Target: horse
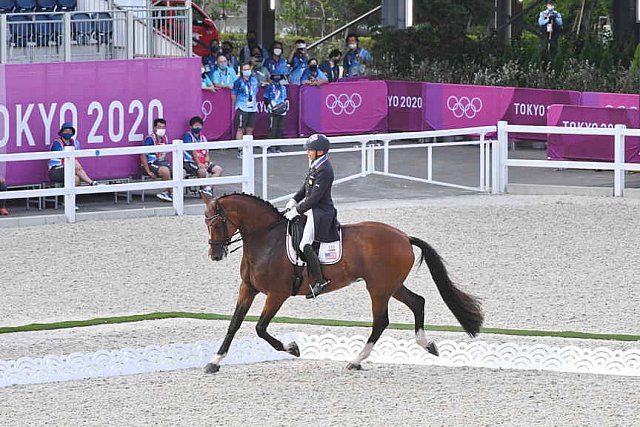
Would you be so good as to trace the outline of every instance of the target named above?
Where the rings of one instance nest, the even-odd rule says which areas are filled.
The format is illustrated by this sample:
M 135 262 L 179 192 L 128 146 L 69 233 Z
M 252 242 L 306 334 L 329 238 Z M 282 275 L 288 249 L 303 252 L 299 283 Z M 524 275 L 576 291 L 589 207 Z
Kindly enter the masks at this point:
M 389 225 L 377 222 L 363 222 L 342 226 L 343 246 L 343 257 L 337 264 L 323 266 L 324 275 L 331 281 L 324 293 L 335 291 L 359 280 L 364 280 L 371 299 L 373 319 L 372 331 L 362 351 L 346 367 L 358 371 L 389 323 L 388 306 L 390 298 L 394 298 L 407 306 L 413 312 L 415 323 L 415 341 L 432 355 L 439 356 L 435 342 L 428 340 L 424 328 L 424 298 L 405 287 L 404 282 L 415 263 L 413 245 L 421 250 L 419 266 L 425 261 L 441 296 L 466 333 L 473 337 L 480 331 L 484 318 L 480 302 L 454 285 L 440 256 L 428 243 L 416 237 L 412 237 Z M 274 349 L 300 357 L 300 350 L 295 342 L 284 344 L 267 332 L 268 325 L 284 303 L 293 293 L 294 267 L 287 257 L 285 244 L 287 220 L 279 210 L 270 203 L 256 196 L 242 193 L 225 194 L 215 199 L 201 192 L 205 205 L 205 221 L 209 234 L 209 256 L 212 261 L 221 261 L 227 256 L 229 246 L 240 239 L 234 239 L 239 233 L 242 242 L 243 254 L 240 269 L 240 284 L 236 307 L 224 339 L 217 353 L 205 367 L 205 373 L 217 373 L 234 337 L 258 293 L 266 293 L 266 301 L 256 326 L 257 335 L 267 341 Z M 305 283 L 313 283 L 306 267 L 303 276 Z M 307 290 L 301 287 L 295 295 L 305 295 Z

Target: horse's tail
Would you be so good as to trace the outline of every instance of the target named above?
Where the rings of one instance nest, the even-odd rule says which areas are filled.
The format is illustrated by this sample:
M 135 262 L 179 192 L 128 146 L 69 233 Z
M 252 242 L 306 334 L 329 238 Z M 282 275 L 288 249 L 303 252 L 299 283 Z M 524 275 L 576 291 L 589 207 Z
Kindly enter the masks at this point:
M 428 267 L 440 294 L 447 306 L 457 319 L 465 331 L 471 336 L 475 336 L 479 331 L 484 319 L 480 303 L 475 297 L 464 292 L 455 286 L 450 279 L 446 268 L 439 254 L 427 242 L 415 237 L 410 237 L 410 243 L 420 248 L 422 252 L 420 260 L 420 266 L 424 260 Z

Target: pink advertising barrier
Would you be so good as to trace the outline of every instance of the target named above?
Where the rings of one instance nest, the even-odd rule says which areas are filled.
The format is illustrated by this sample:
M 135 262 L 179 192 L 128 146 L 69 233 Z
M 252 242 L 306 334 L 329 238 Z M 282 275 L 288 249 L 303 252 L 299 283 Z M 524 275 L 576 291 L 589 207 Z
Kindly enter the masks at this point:
M 215 93 L 208 90 L 203 90 L 201 94 L 202 100 L 200 112 L 203 119 L 203 133 L 209 141 L 220 140 L 228 140 L 232 139 L 232 135 L 233 113 L 231 107 L 231 91 L 228 89 L 218 89 Z
M 553 105 L 549 107 L 547 123 L 552 126 L 597 128 L 612 128 L 617 124 L 623 124 L 631 128 L 638 128 L 640 124 L 640 114 L 637 110 L 626 109 L 557 105 Z M 548 134 L 547 152 L 548 158 L 554 160 L 576 160 L 613 161 L 614 149 L 613 136 L 568 135 Z M 640 163 L 640 138 L 634 137 L 626 137 L 625 162 Z
M 180 137 L 187 127 L 189 118 L 201 112 L 200 61 L 196 58 L 165 59 L 8 65 L 4 65 L 4 80 L 6 95 L 0 97 L 0 123 L 3 123 L 0 136 L 0 153 L 48 151 L 62 122 L 74 122 L 82 148 L 103 148 L 142 145 L 143 140 L 152 130 L 153 120 L 158 117 L 167 117 L 168 138 Z M 108 159 L 92 158 L 83 159 L 82 164 L 93 179 L 126 177 L 138 171 L 138 155 L 113 157 Z M 48 181 L 46 161 L 7 162 L 5 174 L 8 185 L 15 185 Z
M 423 91 L 424 83 L 420 82 L 400 81 L 386 81 L 388 93 L 387 96 L 388 118 L 388 130 L 391 132 L 414 131 L 431 130 L 424 119 L 425 100 Z
M 387 128 L 387 84 L 383 81 L 372 81 L 360 80 L 348 83 L 333 83 L 318 87 L 304 86 L 300 87 L 300 111 L 299 130 L 302 135 L 307 135 L 318 132 L 330 135 L 345 134 L 360 134 L 374 132 L 385 132 Z
M 627 109 L 640 110 L 640 95 L 634 94 L 621 94 L 609 93 L 587 92 L 583 92 L 581 96 L 581 105 L 584 106 Z
M 299 93 L 300 87 L 296 85 L 287 85 L 287 94 L 289 105 L 289 109 L 284 120 L 283 138 L 293 138 L 298 137 L 299 109 Z M 268 121 L 269 117 L 263 97 L 264 95 L 265 87 L 259 89 L 257 106 L 258 110 L 256 121 L 256 127 L 254 131 L 254 136 L 263 139 L 267 138 L 269 127 Z

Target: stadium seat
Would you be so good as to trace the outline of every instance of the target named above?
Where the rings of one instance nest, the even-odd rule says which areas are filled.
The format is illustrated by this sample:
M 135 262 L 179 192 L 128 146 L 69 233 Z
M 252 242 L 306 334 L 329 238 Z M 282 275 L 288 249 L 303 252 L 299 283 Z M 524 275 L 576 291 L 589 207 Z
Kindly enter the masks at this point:
M 50 41 L 54 41 L 56 33 L 54 26 L 61 24 L 53 21 L 49 15 L 45 15 L 37 14 L 35 17 L 35 21 L 34 25 L 35 33 L 34 33 L 37 46 L 48 46 Z
M 56 11 L 75 11 L 77 6 L 77 0 L 57 0 L 57 4 Z
M 8 22 L 9 33 L 11 34 L 11 42 L 17 47 L 25 47 L 32 37 L 33 33 L 33 24 L 32 15 L 14 15 L 7 18 Z
M 92 17 L 94 20 L 94 27 L 95 35 L 96 39 L 99 44 L 107 43 L 111 40 L 113 29 L 113 19 L 110 13 L 106 12 L 93 13 Z
M 93 31 L 93 23 L 89 14 L 85 13 L 75 13 L 71 15 L 71 31 L 73 39 L 75 39 L 77 43 L 82 45 L 87 44 L 90 42 Z
M 0 0 L 0 13 L 11 13 L 14 11 L 15 7 L 15 0 Z
M 16 7 L 15 10 L 16 13 L 27 12 L 31 12 L 35 11 L 36 5 L 36 0 L 15 0 Z
M 56 0 L 37 0 L 37 6 L 36 10 L 42 12 L 51 12 L 55 10 L 56 4 Z

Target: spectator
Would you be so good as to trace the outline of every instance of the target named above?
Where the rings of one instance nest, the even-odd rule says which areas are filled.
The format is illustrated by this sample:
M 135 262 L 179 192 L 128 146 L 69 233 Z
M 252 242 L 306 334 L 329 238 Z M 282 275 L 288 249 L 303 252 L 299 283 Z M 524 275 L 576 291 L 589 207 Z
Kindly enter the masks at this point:
M 8 211 L 6 208 L 6 199 L 1 199 L 0 202 L 0 215 L 4 216 L 8 215 Z M 7 187 L 5 182 L 1 177 L 0 179 L 0 191 L 7 191 Z
M 303 74 L 301 78 L 301 85 L 308 85 L 319 86 L 329 82 L 327 76 L 319 69 L 318 64 L 318 60 L 315 58 L 310 58 L 308 64 L 308 68 Z
M 283 47 L 282 43 L 278 41 L 274 41 L 269 50 L 270 56 L 264 60 L 263 66 L 268 73 L 267 78 L 268 79 L 271 73 L 284 68 L 288 70 L 288 65 L 285 59 L 282 57 L 283 53 Z
M 209 54 L 202 57 L 202 62 L 205 68 L 205 72 L 209 75 L 208 76 L 210 80 L 216 67 L 216 63 L 217 57 L 220 51 L 219 42 L 214 39 L 209 47 Z
M 213 83 L 206 72 L 205 73 L 205 68 L 203 65 L 201 68 L 201 88 L 204 90 L 211 90 L 212 92 L 216 92 L 216 88 L 215 88 Z
M 328 78 L 329 82 L 336 82 L 340 77 L 340 67 L 339 65 L 342 55 L 339 49 L 335 49 L 330 52 L 329 59 L 322 62 L 319 67 L 325 74 Z
M 233 45 L 230 41 L 224 41 L 222 44 L 222 54 L 227 58 L 229 66 L 233 69 L 236 74 L 239 72 L 239 61 L 237 57 L 233 53 L 234 48 Z
M 252 72 L 250 63 L 244 63 L 241 68 L 242 72 L 235 82 L 232 91 L 232 102 L 235 106 L 235 126 L 237 127 L 236 138 L 238 140 L 242 139 L 244 135 L 252 135 L 255 125 L 257 109 L 257 97 L 259 86 L 257 79 Z M 238 158 L 242 158 L 242 150 L 238 148 Z
M 145 153 L 140 155 L 141 167 L 144 174 L 154 179 L 159 177 L 163 180 L 170 180 L 172 176 L 171 166 L 167 158 L 167 152 Z M 156 118 L 153 123 L 153 134 L 147 136 L 144 142 L 144 146 L 153 146 L 168 145 L 168 140 L 166 133 L 166 121 L 161 118 Z M 163 192 L 157 193 L 157 197 L 162 200 L 170 202 L 173 201 L 172 194 L 172 188 L 168 188 Z
M 266 89 L 264 93 L 264 101 L 269 117 L 269 126 L 268 139 L 278 139 L 282 137 L 285 116 L 288 110 L 287 91 L 287 86 L 281 83 L 288 70 L 284 68 L 275 70 L 271 75 L 271 82 Z M 278 153 L 282 151 L 279 146 L 271 146 L 267 151 L 271 153 Z
M 365 75 L 366 69 L 366 63 L 372 62 L 372 55 L 365 49 L 359 47 L 359 39 L 357 35 L 353 34 L 349 34 L 346 39 L 346 42 L 348 50 L 344 57 L 343 66 L 343 73 L 344 77 L 352 77 Z
M 267 55 L 267 51 L 263 47 L 258 44 L 256 34 L 254 30 L 248 30 L 246 36 L 247 44 L 241 50 L 239 59 L 241 64 L 248 62 L 253 55 L 254 57 L 254 51 L 256 48 L 259 49 L 261 58 L 265 58 Z
M 196 176 L 199 178 L 205 178 L 209 176 L 221 177 L 222 171 L 222 167 L 218 165 L 214 165 L 210 160 L 209 149 L 195 149 L 190 151 L 184 151 L 184 169 L 187 175 Z M 203 121 L 201 117 L 195 116 L 190 119 L 189 125 L 191 129 L 183 135 L 183 143 L 207 142 L 206 138 L 202 133 Z M 206 186 L 201 189 L 210 196 L 213 196 L 211 186 Z
M 296 49 L 292 53 L 289 59 L 291 70 L 289 81 L 289 83 L 294 84 L 300 84 L 302 74 L 303 74 L 307 67 L 308 59 L 308 54 L 306 49 L 306 45 L 305 40 L 299 39 L 296 42 Z
M 80 149 L 80 144 L 78 140 L 73 138 L 76 133 L 75 129 L 71 123 L 65 122 L 62 125 L 58 133 L 59 137 L 52 142 L 51 151 L 64 151 L 66 146 L 70 146 L 78 150 Z M 48 163 L 48 175 L 51 182 L 64 183 L 64 166 L 65 159 L 50 159 Z M 75 185 L 78 186 L 82 181 L 90 185 L 98 185 L 98 183 L 90 178 L 85 171 L 80 163 L 80 161 L 76 159 L 75 164 Z
M 561 13 L 555 10 L 555 0 L 547 0 L 546 9 L 540 13 L 538 22 L 540 26 L 542 39 L 545 40 L 545 49 L 552 54 L 557 51 L 558 40 L 563 24 Z
M 254 76 L 258 82 L 260 86 L 266 86 L 269 82 L 269 73 L 265 67 L 263 66 L 263 62 L 260 55 L 258 51 L 255 51 L 256 56 L 252 56 L 250 62 L 251 68 Z
M 229 66 L 229 59 L 224 55 L 222 54 L 218 56 L 217 67 L 213 74 L 213 85 L 217 88 L 221 88 L 232 89 L 237 76 L 232 67 Z

